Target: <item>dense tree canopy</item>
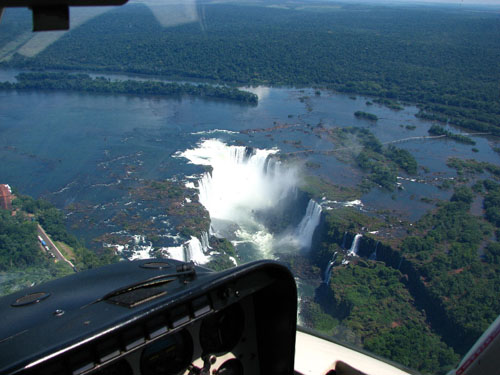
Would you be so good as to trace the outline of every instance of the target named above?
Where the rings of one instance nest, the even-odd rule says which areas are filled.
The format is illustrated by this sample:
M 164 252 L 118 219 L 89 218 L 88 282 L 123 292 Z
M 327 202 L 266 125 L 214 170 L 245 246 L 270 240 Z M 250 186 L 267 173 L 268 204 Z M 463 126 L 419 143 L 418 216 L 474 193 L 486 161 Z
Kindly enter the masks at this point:
M 216 86 L 205 84 L 196 85 L 190 84 L 167 83 L 155 81 L 136 81 L 132 80 L 120 81 L 112 81 L 103 77 L 92 79 L 89 75 L 85 74 L 47 73 L 22 73 L 17 76 L 17 83 L 6 82 L 0 83 L 0 90 L 55 90 L 78 91 L 92 93 L 126 94 L 135 95 L 176 96 L 189 95 L 238 101 L 244 103 L 256 104 L 259 98 L 255 94 L 230 87 L 224 86 Z
M 398 109 L 393 100 L 421 103 L 421 117 L 452 123 L 474 130 L 499 133 L 500 105 L 498 99 L 498 83 L 500 76 L 500 47 L 498 14 L 432 7 L 384 7 L 368 5 L 324 5 L 320 7 L 295 5 L 280 7 L 217 4 L 201 6 L 203 17 L 202 22 L 163 28 L 147 7 L 133 4 L 107 13 L 74 30 L 33 58 L 24 58 L 20 54 L 2 64 L 14 67 L 130 72 L 240 84 L 309 85 L 328 87 L 339 91 L 364 94 L 382 98 Z M 6 31 L 15 32 L 14 24 L 26 19 L 30 14 L 18 12 L 7 18 L 2 25 Z

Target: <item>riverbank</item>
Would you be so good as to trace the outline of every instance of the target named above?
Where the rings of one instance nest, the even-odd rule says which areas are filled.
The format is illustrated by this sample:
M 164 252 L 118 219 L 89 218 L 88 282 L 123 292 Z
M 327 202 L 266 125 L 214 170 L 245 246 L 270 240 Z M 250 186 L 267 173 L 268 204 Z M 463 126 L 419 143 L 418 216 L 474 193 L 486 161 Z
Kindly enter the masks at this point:
M 168 83 L 156 81 L 150 81 L 130 80 L 122 81 L 116 80 L 112 81 L 103 77 L 92 78 L 88 74 L 48 73 L 32 72 L 34 73 L 21 73 L 16 76 L 16 82 L 0 82 L 0 90 L 42 90 L 51 91 L 55 90 L 64 91 L 73 91 L 97 94 L 123 94 L 141 96 L 163 96 L 178 97 L 185 95 L 228 100 L 255 105 L 258 103 L 258 96 L 252 93 L 222 85 L 214 86 L 203 84 L 194 85 L 186 83 L 180 84 L 172 82 Z

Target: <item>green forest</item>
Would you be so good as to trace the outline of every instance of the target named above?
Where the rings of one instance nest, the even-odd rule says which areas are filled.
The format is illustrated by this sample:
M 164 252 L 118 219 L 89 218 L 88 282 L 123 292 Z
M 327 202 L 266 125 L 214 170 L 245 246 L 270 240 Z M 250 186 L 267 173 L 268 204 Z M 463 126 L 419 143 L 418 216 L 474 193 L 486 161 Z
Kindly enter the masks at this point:
M 457 11 L 439 7 L 384 7 L 368 5 L 343 5 L 312 7 L 289 4 L 277 7 L 220 4 L 202 5 L 203 21 L 166 28 L 161 26 L 147 7 L 137 4 L 118 9 L 91 20 L 84 27 L 76 28 L 32 59 L 17 55 L 1 64 L 5 67 L 40 69 L 44 68 L 139 73 L 194 80 L 209 80 L 217 83 L 311 86 L 330 88 L 336 91 L 369 95 L 388 103 L 407 102 L 420 104 L 420 117 L 458 125 L 471 130 L 500 134 L 500 104 L 498 98 L 498 82 L 500 78 L 500 48 L 498 15 L 492 12 Z M 7 19 L 2 26 L 6 31 L 14 33 L 19 24 L 31 22 L 27 12 L 18 11 Z
M 305 319 L 327 334 L 356 345 L 363 345 L 366 349 L 426 373 L 444 373 L 455 365 L 460 355 L 464 355 L 499 313 L 500 273 L 500 248 L 496 240 L 500 233 L 500 183 L 488 179 L 475 181 L 472 188 L 463 183 L 456 186 L 449 201 L 439 202 L 436 207 L 407 229 L 407 235 L 400 239 L 380 240 L 375 236 L 364 233 L 359 246 L 362 258 L 344 267 L 339 266 L 342 258 L 337 258 L 328 287 L 324 284 L 316 290 L 315 299 L 307 304 L 301 313 Z M 345 243 L 345 236 L 350 232 L 350 240 L 368 224 L 373 228 L 382 228 L 387 225 L 357 212 L 351 208 L 327 212 L 322 243 L 311 253 L 311 261 L 321 269 Z M 471 213 L 471 206 L 479 194 L 484 212 L 479 216 Z M 449 163 L 458 167 L 475 163 L 455 159 Z M 414 356 L 415 347 L 419 347 L 419 353 L 428 353 L 421 356 Z M 378 260 L 367 260 L 374 251 Z
M 67 231 L 63 213 L 48 202 L 40 199 L 36 200 L 30 197 L 16 193 L 17 198 L 13 202 L 13 207 L 15 211 L 15 215 L 6 210 L 0 209 L 0 275 L 2 279 L 2 287 L 0 291 L 0 295 L 11 293 L 21 288 L 31 286 L 33 282 L 40 283 L 55 278 L 64 276 L 75 272 L 65 262 L 56 263 L 41 250 L 37 235 L 36 226 L 38 222 L 50 236 L 53 241 L 60 241 L 72 248 L 75 256 L 71 261 L 79 271 L 118 261 L 117 257 L 104 249 L 99 255 L 89 250 L 73 235 Z
M 0 82 L 0 90 L 66 90 L 92 93 L 167 96 L 189 95 L 232 100 L 249 105 L 257 105 L 258 97 L 235 87 L 256 85 L 308 87 L 370 97 L 366 105 L 383 104 L 396 116 L 408 104 L 417 105 L 416 117 L 434 122 L 427 133 L 474 147 L 475 141 L 467 134 L 449 131 L 449 124 L 471 131 L 500 137 L 500 19 L 498 13 L 470 11 L 444 7 L 396 7 L 338 4 L 317 6 L 289 3 L 278 6 L 217 4 L 201 5 L 201 21 L 164 28 L 147 7 L 137 3 L 105 13 L 68 33 L 33 58 L 17 54 L 0 62 L 0 67 L 33 70 L 19 75 L 16 83 Z M 356 345 L 427 374 L 443 374 L 453 367 L 500 312 L 500 166 L 491 163 L 454 157 L 442 162 L 457 173 L 454 181 L 444 180 L 436 186 L 450 194 L 444 200 L 428 199 L 433 208 L 413 224 L 379 212 L 366 213 L 347 207 L 324 212 L 318 243 L 307 257 L 313 271 L 320 275 L 335 252 L 340 252 L 346 238 L 352 239 L 356 233 L 363 233 L 358 259 L 343 267 L 337 258 L 329 283 L 322 283 L 305 302 L 300 317 L 316 329 L 332 337 Z M 53 238 L 74 248 L 76 267 L 81 270 L 116 261 L 112 253 L 95 254 L 66 230 L 63 213 L 45 201 L 20 196 L 15 203 L 19 215 L 13 216 L 0 210 L 0 275 L 20 275 L 25 287 L 36 277 L 42 281 L 72 272 L 44 257 L 37 244 L 35 222 L 40 223 Z M 318 130 L 342 150 L 334 155 L 360 173 L 360 185 L 336 191 L 322 180 L 310 176 L 304 189 L 314 199 L 353 199 L 375 187 L 393 195 L 398 186 L 398 175 L 417 176 L 420 166 L 408 150 L 380 142 L 367 128 L 333 127 Z M 94 77 L 74 71 L 127 73 L 206 83 L 194 84 L 134 80 L 118 81 Z M 9 42 L 8 35 L 18 33 L 22 25 L 30 22 L 29 13 L 16 9 L 1 23 L 0 48 Z M 214 246 L 228 255 L 207 265 L 218 270 L 232 266 L 233 247 L 229 241 L 221 240 Z M 373 113 L 360 111 L 348 112 L 370 127 L 383 122 Z M 147 188 L 159 194 L 177 193 L 158 183 Z M 416 130 L 416 125 L 400 124 L 408 130 Z M 3 292 L 12 291 L 15 285 L 12 281 Z M 373 234 L 387 228 L 386 236 Z M 368 258 L 375 252 L 376 260 Z
M 367 191 L 376 186 L 390 192 L 396 190 L 398 173 L 403 172 L 413 176 L 417 173 L 418 165 L 417 161 L 409 151 L 397 147 L 391 144 L 387 145 L 383 145 L 374 135 L 369 129 L 356 127 L 345 127 L 341 128 L 321 129 L 344 152 L 336 153 L 336 157 L 361 169 L 366 174 L 360 186 L 361 190 Z
M 445 136 L 450 139 L 454 140 L 458 142 L 471 145 L 475 145 L 477 143 L 469 137 L 461 134 L 458 134 L 451 132 L 436 124 L 433 124 L 428 131 L 429 134 L 436 136 Z
M 497 298 L 500 292 L 500 248 L 497 241 L 500 234 L 500 170 L 497 165 L 470 159 L 449 157 L 446 164 L 457 172 L 457 178 L 438 187 L 452 190 L 449 200 L 435 202 L 435 207 L 416 222 L 403 224 L 404 234 L 380 237 L 377 233 L 397 225 L 394 219 L 362 212 L 350 207 L 339 208 L 325 212 L 325 221 L 318 244 L 311 250 L 310 261 L 322 272 L 335 253 L 342 254 L 342 249 L 348 249 L 356 233 L 363 233 L 359 247 L 360 258 L 351 259 L 351 263 L 346 266 L 341 265 L 345 257 L 337 255 L 329 283 L 316 288 L 314 300 L 306 300 L 300 313 L 305 324 L 349 344 L 363 347 L 372 352 L 425 373 L 444 373 L 453 368 L 500 312 L 500 305 Z M 385 146 L 367 129 L 346 127 L 320 130 L 344 151 L 337 157 L 365 171 L 365 179 L 359 187 L 368 189 L 374 184 L 388 191 L 394 190 L 398 170 L 414 176 L 419 167 L 412 154 L 391 144 Z M 471 139 L 434 124 L 429 129 L 429 134 L 444 136 L 460 143 L 470 144 Z M 320 189 L 310 189 L 312 196 L 324 196 L 326 187 L 313 180 L 309 184 Z M 415 347 L 422 356 L 415 356 Z
M 167 83 L 154 81 L 136 81 L 132 80 L 120 81 L 115 81 L 102 77 L 92 78 L 86 74 L 68 74 L 60 73 L 22 73 L 16 76 L 17 83 L 4 82 L 0 82 L 0 90 L 53 90 L 76 91 L 91 93 L 124 94 L 146 96 L 178 96 L 187 95 L 230 100 L 246 103 L 257 104 L 258 98 L 255 94 L 225 86 L 216 86 L 205 84 L 194 85 L 190 84 Z

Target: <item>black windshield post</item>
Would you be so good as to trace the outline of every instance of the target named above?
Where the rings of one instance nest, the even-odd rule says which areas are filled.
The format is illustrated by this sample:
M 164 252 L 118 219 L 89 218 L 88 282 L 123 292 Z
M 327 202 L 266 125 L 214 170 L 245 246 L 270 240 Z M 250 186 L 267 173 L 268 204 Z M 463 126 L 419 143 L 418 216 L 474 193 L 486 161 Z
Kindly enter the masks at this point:
M 54 6 L 48 6 L 34 7 L 32 8 L 33 22 L 33 32 L 44 31 L 49 31 L 68 30 L 70 26 L 69 17 L 69 5 L 56 5 Z

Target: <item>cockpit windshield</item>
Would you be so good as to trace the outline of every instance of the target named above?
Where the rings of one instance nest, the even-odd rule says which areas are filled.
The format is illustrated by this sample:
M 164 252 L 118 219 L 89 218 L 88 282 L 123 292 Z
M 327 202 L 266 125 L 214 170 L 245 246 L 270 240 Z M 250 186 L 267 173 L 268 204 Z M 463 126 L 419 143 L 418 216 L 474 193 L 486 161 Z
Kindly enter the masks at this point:
M 0 289 L 2 296 L 45 281 L 111 263 L 136 259 L 173 258 L 220 271 L 261 258 L 282 261 L 294 274 L 299 294 L 298 324 L 307 329 L 427 374 L 444 374 L 456 364 L 500 312 L 500 95 L 500 2 L 496 0 L 427 2 L 395 1 L 176 1 L 136 0 L 119 7 L 70 8 L 71 30 L 33 33 L 30 9 L 6 8 L 0 22 Z

